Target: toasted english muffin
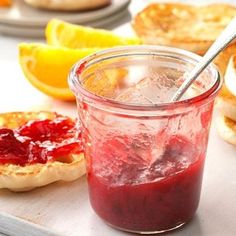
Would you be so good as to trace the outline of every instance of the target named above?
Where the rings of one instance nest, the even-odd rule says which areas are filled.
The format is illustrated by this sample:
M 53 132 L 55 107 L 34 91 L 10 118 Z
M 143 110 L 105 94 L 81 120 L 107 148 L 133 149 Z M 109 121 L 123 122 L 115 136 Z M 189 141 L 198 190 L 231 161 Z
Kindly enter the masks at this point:
M 230 58 L 230 59 L 224 78 L 224 82 L 225 82 L 219 95 L 217 99 L 217 108 L 218 106 L 220 112 L 225 116 L 235 121 L 236 121 L 236 54 Z
M 31 6 L 45 9 L 58 10 L 66 10 L 64 11 L 73 10 L 83 10 L 94 9 L 102 7 L 106 5 L 110 4 L 111 0 L 24 0 L 27 4 L 31 5 Z
M 145 44 L 153 44 L 171 46 L 185 49 L 201 55 L 204 54 L 217 37 L 230 21 L 236 14 L 236 7 L 225 4 L 214 4 L 199 6 L 190 5 L 174 3 L 155 3 L 150 5 L 136 15 L 132 24 L 135 31 Z
M 216 101 L 216 105 L 218 109 L 222 115 L 227 117 L 235 121 L 236 121 L 236 96 L 232 95 L 228 89 L 226 88 L 225 83 L 222 87 L 221 91 Z
M 233 96 L 236 96 L 236 54 L 234 54 L 230 59 L 228 64 L 226 72 L 224 78 L 225 84 L 227 88 Z
M 236 122 L 222 115 L 218 117 L 216 121 L 216 125 L 218 133 L 225 141 L 231 144 L 236 145 Z
M 16 192 L 21 191 L 26 191 L 52 183 L 56 181 L 71 181 L 75 180 L 85 174 L 85 162 L 83 152 L 79 153 L 70 153 L 69 155 L 60 157 L 55 160 L 51 160 L 44 163 L 37 163 L 22 165 L 14 164 L 10 163 L 0 164 L 0 188 L 5 188 Z M 0 128 L 5 129 L 16 129 L 20 127 L 29 121 L 42 120 L 48 119 L 53 120 L 57 115 L 56 113 L 48 112 L 17 112 L 11 113 L 0 114 Z M 0 147 L 1 150 L 1 144 Z

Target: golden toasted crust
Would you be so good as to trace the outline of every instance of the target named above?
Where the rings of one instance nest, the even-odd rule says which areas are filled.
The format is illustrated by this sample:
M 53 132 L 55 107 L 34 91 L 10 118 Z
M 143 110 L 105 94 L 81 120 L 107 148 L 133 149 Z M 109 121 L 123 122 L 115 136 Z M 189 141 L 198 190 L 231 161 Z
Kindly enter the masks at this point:
M 220 136 L 227 142 L 231 144 L 236 145 L 236 122 L 224 116 L 219 116 L 216 121 L 217 130 Z
M 222 88 L 219 94 L 219 98 L 223 99 L 224 100 L 229 103 L 230 103 L 236 106 L 236 97 L 230 93 L 230 92 L 225 85 L 224 83 L 222 87 Z
M 18 192 L 21 191 L 28 191 L 34 188 L 44 186 L 57 181 L 72 181 L 77 179 L 85 174 L 85 170 L 84 155 L 83 154 L 79 155 L 74 155 L 71 163 L 65 163 L 56 161 L 54 162 L 49 162 L 45 164 L 35 164 L 23 166 L 13 165 L 0 165 L 0 188 L 6 188 L 12 191 Z
M 225 85 L 229 91 L 233 96 L 236 96 L 236 54 L 233 54 L 230 59 L 225 73 L 224 78 Z
M 107 5 L 112 1 L 110 0 L 66 0 L 24 0 L 24 1 L 32 6 L 46 9 L 59 10 L 82 10 L 93 9 L 101 7 Z
M 77 155 L 72 154 L 68 159 L 70 163 L 62 161 L 64 160 L 47 162 L 46 164 L 33 164 L 22 166 L 11 164 L 0 165 L 0 188 L 6 188 L 13 191 L 27 191 L 37 187 L 43 186 L 52 183 L 56 181 L 71 181 L 75 180 L 81 176 L 85 174 L 85 162 L 83 153 L 79 154 L 81 155 L 75 154 Z M 25 123 L 30 120 L 51 119 L 56 117 L 56 113 L 46 112 L 29 112 L 25 113 L 21 112 L 10 113 L 0 114 L 0 127 L 15 128 L 19 127 Z
M 138 14 L 133 21 L 133 27 L 139 37 L 147 44 L 155 44 L 172 46 L 181 48 L 192 51 L 199 54 L 205 53 L 208 48 L 233 17 L 236 15 L 236 8 L 230 5 L 224 4 L 214 4 L 203 6 L 199 6 L 171 3 L 158 3 L 150 5 Z
M 217 96 L 216 104 L 220 112 L 225 116 L 231 119 L 236 121 L 236 97 L 232 95 L 226 87 L 227 86 L 223 85 L 220 93 L 218 97 Z

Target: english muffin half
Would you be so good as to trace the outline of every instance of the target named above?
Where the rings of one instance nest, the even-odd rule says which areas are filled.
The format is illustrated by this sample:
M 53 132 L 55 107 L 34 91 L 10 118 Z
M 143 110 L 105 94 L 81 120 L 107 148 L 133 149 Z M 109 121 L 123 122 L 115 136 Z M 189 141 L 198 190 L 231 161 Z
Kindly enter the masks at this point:
M 78 135 L 75 121 L 67 117 L 51 112 L 14 112 L 8 113 L 0 114 L 0 188 L 5 188 L 14 191 L 26 191 L 58 181 L 73 181 L 85 174 L 85 163 L 83 151 L 81 147 L 80 138 Z
M 233 96 L 236 96 L 236 54 L 234 54 L 230 59 L 228 64 L 224 79 L 225 83 L 225 84 L 227 88 Z
M 232 95 L 225 85 L 225 83 L 222 87 L 221 91 L 216 101 L 216 105 L 218 109 L 222 115 L 227 117 L 231 119 L 236 121 L 236 96 Z
M 216 121 L 216 125 L 218 133 L 225 141 L 231 144 L 236 145 L 236 122 L 222 115 L 218 117 Z
M 148 6 L 138 14 L 135 16 L 133 23 L 133 27 L 138 36 L 147 44 L 153 44 L 171 46 L 185 49 L 201 55 L 204 54 L 217 37 L 236 14 L 236 7 L 225 4 L 214 4 L 198 6 L 174 3 L 155 3 Z

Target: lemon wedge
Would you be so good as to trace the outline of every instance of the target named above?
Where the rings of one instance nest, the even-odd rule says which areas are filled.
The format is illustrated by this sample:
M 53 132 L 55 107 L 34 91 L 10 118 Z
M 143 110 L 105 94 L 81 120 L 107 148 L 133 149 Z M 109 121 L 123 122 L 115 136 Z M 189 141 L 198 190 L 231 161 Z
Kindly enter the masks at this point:
M 135 37 L 127 38 L 129 37 L 121 37 L 110 31 L 105 30 L 101 29 L 95 29 L 90 27 L 86 27 L 68 23 L 57 19 L 53 19 L 47 24 L 46 31 L 46 37 L 47 43 L 51 45 L 62 46 L 70 48 L 86 48 L 95 47 L 106 48 L 121 45 L 136 45 L 141 43 L 140 39 Z
M 101 49 L 98 48 L 89 48 L 77 49 L 77 50 L 60 47 L 46 45 L 44 44 L 33 43 L 29 44 L 25 43 L 21 43 L 19 46 L 19 61 L 22 69 L 26 78 L 32 85 L 45 94 L 51 97 L 67 101 L 71 101 L 75 100 L 75 98 L 68 86 L 67 78 L 70 70 L 73 65 L 79 60 L 86 56 Z

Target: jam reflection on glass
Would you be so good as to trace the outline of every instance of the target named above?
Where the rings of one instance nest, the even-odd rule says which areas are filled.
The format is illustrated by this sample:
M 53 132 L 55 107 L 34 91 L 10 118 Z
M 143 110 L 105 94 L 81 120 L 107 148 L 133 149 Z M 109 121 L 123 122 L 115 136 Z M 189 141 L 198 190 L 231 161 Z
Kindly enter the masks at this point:
M 145 232 L 160 231 L 173 228 L 182 224 L 190 220 L 193 216 L 198 206 L 201 187 L 205 155 L 199 153 L 194 145 L 188 140 L 181 136 L 170 136 L 167 142 L 162 155 L 159 159 L 152 161 L 152 151 L 149 146 L 142 146 L 142 138 L 148 139 L 140 135 L 137 137 L 118 136 L 105 140 L 98 140 L 93 144 L 97 147 L 96 151 L 87 153 L 87 157 L 88 179 L 91 203 L 97 214 L 108 223 L 119 228 L 132 231 Z
M 71 154 L 81 153 L 82 151 L 80 140 L 81 140 L 80 136 L 81 134 L 76 131 L 75 122 L 71 119 L 67 117 L 56 115 L 56 118 L 52 120 L 47 119 L 43 120 L 39 120 L 29 121 L 21 127 L 14 129 L 4 128 L 0 128 L 0 164 L 15 164 L 23 166 L 27 164 L 41 163 L 45 163 L 49 161 L 56 160 L 63 160 L 63 162 L 67 162 L 66 158 Z

